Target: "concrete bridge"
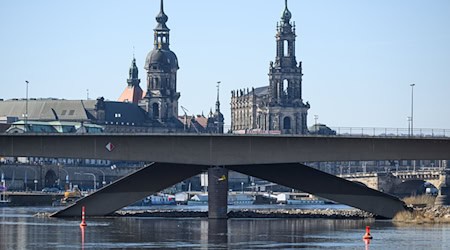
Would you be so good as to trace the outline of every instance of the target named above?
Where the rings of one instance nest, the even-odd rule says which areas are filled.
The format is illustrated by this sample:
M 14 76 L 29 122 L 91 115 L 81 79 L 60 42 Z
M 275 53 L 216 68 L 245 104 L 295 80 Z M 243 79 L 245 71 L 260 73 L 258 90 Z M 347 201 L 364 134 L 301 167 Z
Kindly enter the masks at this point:
M 418 189 L 425 189 L 424 184 L 428 183 L 432 185 L 436 188 L 438 188 L 445 184 L 446 178 L 446 172 L 441 170 L 426 170 L 424 171 L 409 171 L 389 172 L 367 173 L 359 173 L 339 175 L 339 177 L 358 183 L 363 184 L 368 187 L 377 190 L 397 196 L 410 196 L 422 190 Z
M 209 218 L 226 218 L 227 177 L 228 169 L 264 179 L 371 212 L 381 216 L 391 218 L 398 212 L 404 210 L 404 205 L 398 198 L 305 166 L 301 162 L 334 161 L 406 160 L 421 160 L 450 159 L 450 138 L 389 138 L 367 137 L 278 136 L 248 135 L 194 135 L 140 134 L 104 134 L 92 135 L 60 134 L 56 135 L 30 134 L 0 135 L 0 155 L 7 156 L 64 157 L 117 160 L 150 161 L 154 163 L 98 191 L 92 195 L 80 200 L 72 206 L 55 214 L 59 216 L 77 216 L 82 205 L 88 206 L 88 215 L 104 215 L 109 214 L 142 198 L 204 171 L 208 171 L 210 193 Z M 441 188 L 441 195 L 446 198 L 448 181 Z

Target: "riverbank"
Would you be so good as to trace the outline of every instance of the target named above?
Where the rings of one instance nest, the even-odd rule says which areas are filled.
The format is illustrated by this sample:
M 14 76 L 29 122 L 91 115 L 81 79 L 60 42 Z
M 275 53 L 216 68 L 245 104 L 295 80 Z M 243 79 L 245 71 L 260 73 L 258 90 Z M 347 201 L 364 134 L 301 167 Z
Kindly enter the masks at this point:
M 228 217 L 231 218 L 315 218 L 338 219 L 359 219 L 374 218 L 374 216 L 370 213 L 356 209 L 340 210 L 330 209 L 325 209 L 249 209 L 233 210 L 228 212 Z M 208 213 L 204 211 L 171 210 L 120 210 L 115 213 L 116 216 L 133 217 L 162 217 L 185 218 L 208 217 Z
M 425 223 L 450 223 L 450 206 L 428 206 L 426 207 L 414 207 L 412 212 L 407 211 L 399 213 L 393 218 L 393 222 L 408 223 L 414 223 L 418 224 Z

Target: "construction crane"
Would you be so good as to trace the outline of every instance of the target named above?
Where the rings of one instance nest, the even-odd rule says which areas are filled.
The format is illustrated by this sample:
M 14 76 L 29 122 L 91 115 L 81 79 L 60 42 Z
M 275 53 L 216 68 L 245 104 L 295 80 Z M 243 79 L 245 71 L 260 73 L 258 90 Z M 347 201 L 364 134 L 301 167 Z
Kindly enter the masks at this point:
M 181 109 L 183 110 L 184 114 L 184 131 L 186 131 L 187 125 L 187 112 L 189 112 L 189 110 L 188 110 L 184 107 L 181 105 Z M 199 133 L 199 132 L 196 126 L 195 127 L 195 123 L 192 123 L 192 125 L 197 133 Z
M 181 105 L 181 108 L 184 112 L 184 131 L 186 131 L 187 123 L 187 112 L 189 112 L 189 110 L 188 110 L 184 107 Z

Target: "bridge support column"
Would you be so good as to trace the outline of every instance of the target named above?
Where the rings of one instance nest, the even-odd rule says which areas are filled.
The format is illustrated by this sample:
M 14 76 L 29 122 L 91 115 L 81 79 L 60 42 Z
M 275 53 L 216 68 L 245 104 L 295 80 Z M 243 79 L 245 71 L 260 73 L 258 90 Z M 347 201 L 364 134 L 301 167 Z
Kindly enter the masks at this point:
M 440 178 L 441 180 L 441 184 L 439 187 L 439 193 L 435 201 L 435 205 L 450 205 L 450 169 L 447 169 L 443 171 Z
M 223 167 L 212 167 L 208 169 L 208 219 L 227 219 L 228 190 L 228 170 Z

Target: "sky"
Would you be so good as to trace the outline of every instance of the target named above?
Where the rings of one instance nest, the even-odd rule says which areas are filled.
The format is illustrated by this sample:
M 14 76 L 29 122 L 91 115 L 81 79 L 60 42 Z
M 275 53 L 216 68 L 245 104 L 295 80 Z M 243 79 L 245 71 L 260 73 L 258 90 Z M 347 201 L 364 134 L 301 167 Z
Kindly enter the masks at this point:
M 288 6 L 297 27 L 296 59 L 303 62 L 303 99 L 311 104 L 307 124 L 314 124 L 314 116 L 318 116 L 318 122 L 334 127 L 370 127 L 407 128 L 411 109 L 411 84 L 414 83 L 414 128 L 450 128 L 450 0 L 377 0 L 288 0 Z M 143 67 L 146 56 L 153 49 L 153 30 L 156 26 L 155 16 L 159 13 L 160 0 L 75 0 L 42 0 L 38 1 L 24 0 L 7 1 L 3 0 L 0 5 L 0 99 L 25 98 L 26 92 L 25 80 L 29 81 L 29 98 L 43 98 L 86 99 L 88 91 L 91 99 L 102 96 L 109 100 L 116 100 L 127 85 L 128 71 L 134 54 L 137 61 L 142 89 L 146 88 L 146 73 Z M 214 108 L 216 97 L 216 83 L 220 81 L 220 99 L 226 125 L 230 124 L 230 92 L 237 89 L 265 86 L 269 84 L 268 75 L 269 63 L 275 59 L 275 29 L 284 8 L 284 0 L 164 0 L 165 13 L 170 17 L 167 24 L 170 29 L 171 48 L 179 59 L 178 91 L 182 94 L 178 104 L 189 110 L 189 114 L 208 114 L 210 108 Z

